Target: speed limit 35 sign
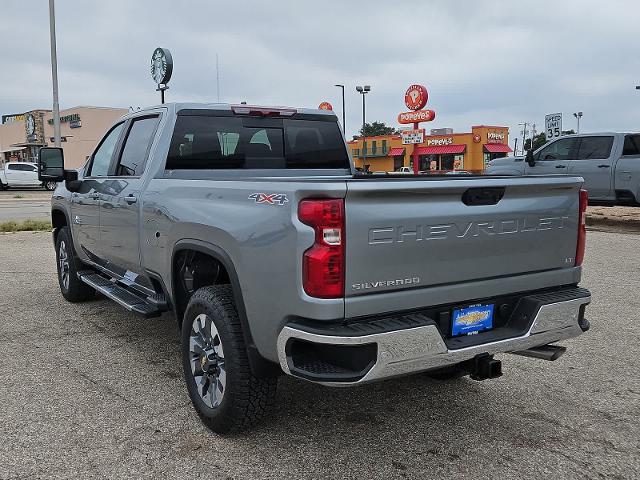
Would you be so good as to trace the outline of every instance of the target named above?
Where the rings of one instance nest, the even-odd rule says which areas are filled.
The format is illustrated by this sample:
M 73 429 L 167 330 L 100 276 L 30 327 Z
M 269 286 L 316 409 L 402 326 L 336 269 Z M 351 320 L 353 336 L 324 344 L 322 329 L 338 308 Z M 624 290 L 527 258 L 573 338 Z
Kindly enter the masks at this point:
M 549 114 L 545 116 L 545 131 L 546 139 L 549 140 L 562 136 L 562 113 L 555 113 L 553 114 Z

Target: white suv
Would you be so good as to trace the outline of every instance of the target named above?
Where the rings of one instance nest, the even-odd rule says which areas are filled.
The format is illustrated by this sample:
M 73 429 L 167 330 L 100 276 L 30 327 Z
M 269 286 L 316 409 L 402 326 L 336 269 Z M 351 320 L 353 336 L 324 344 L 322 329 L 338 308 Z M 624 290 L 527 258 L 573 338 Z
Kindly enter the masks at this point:
M 38 178 L 37 164 L 28 162 L 9 162 L 5 164 L 4 168 L 0 168 L 0 190 L 10 187 L 33 186 L 42 186 L 49 190 L 53 190 L 56 186 L 56 182 L 41 182 Z

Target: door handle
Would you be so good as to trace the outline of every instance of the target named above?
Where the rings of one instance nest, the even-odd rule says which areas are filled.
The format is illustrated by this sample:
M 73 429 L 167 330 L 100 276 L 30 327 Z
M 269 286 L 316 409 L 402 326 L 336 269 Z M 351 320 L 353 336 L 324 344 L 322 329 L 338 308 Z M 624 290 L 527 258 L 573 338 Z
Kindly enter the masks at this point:
M 135 197 L 135 196 L 131 194 L 124 198 L 125 202 L 129 204 L 129 205 L 133 204 L 137 202 L 137 197 Z
M 560 169 L 562 168 L 563 169 L 567 167 L 564 165 L 556 165 L 555 168 Z
M 611 165 L 603 164 L 602 165 L 598 165 L 598 168 L 609 168 L 610 166 Z

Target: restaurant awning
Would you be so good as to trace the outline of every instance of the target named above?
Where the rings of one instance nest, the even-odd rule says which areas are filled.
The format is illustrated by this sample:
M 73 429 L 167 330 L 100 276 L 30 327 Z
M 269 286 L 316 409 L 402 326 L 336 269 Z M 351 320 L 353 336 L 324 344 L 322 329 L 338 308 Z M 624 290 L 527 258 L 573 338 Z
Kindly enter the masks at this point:
M 451 145 L 431 146 L 425 146 L 418 147 L 417 150 L 418 155 L 435 155 L 456 154 L 460 154 L 464 153 L 466 149 L 466 145 L 462 144 L 455 144 Z
M 508 153 L 512 152 L 512 150 L 508 145 L 500 143 L 496 143 L 492 144 L 485 144 L 484 147 L 485 152 L 490 153 Z
M 403 156 L 405 151 L 405 148 L 401 148 L 396 147 L 392 148 L 391 148 L 388 153 L 388 156 Z

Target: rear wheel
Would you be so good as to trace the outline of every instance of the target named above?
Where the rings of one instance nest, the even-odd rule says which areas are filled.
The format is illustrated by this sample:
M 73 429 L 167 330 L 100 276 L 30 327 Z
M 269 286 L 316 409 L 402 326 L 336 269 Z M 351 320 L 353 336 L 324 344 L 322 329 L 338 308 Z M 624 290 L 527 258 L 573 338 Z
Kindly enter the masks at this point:
M 257 378 L 252 374 L 249 364 L 242 329 L 233 298 L 231 287 L 227 285 L 201 287 L 191 297 L 184 316 L 182 327 L 182 346 L 183 368 L 188 392 L 194 407 L 203 422 L 214 432 L 223 433 L 245 429 L 258 423 L 271 407 L 275 398 L 277 378 Z
M 71 302 L 79 302 L 91 299 L 95 296 L 95 290 L 80 280 L 77 276 L 77 269 L 76 265 L 79 261 L 76 258 L 70 233 L 68 227 L 62 227 L 58 233 L 56 239 L 56 254 L 58 277 L 61 292 L 65 299 Z
M 2 191 L 6 189 L 7 187 L 6 185 L 1 182 L 3 181 L 0 181 L 0 191 Z
M 56 189 L 57 183 L 55 182 L 44 182 L 43 187 L 48 191 L 52 191 Z

